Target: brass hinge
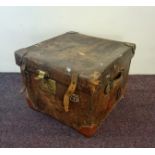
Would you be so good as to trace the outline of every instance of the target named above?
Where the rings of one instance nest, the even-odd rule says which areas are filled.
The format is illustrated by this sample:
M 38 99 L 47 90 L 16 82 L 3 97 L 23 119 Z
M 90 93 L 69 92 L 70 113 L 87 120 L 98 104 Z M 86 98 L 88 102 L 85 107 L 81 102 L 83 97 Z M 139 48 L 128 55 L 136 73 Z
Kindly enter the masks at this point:
M 64 96 L 63 101 L 64 108 L 65 112 L 68 112 L 69 110 L 69 106 L 70 98 L 74 93 L 77 85 L 78 75 L 77 73 L 72 73 L 71 80 L 71 82 Z

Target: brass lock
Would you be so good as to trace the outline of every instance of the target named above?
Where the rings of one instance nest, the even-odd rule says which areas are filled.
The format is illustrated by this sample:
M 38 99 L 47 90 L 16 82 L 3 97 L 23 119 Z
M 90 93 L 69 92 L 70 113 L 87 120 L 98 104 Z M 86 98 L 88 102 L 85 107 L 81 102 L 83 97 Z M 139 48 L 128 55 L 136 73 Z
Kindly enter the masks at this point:
M 56 81 L 52 79 L 50 79 L 49 74 L 46 72 L 41 70 L 37 70 L 37 77 L 36 75 L 35 80 L 40 80 L 40 84 L 39 85 L 41 90 L 47 93 L 51 94 L 55 94 L 56 92 Z

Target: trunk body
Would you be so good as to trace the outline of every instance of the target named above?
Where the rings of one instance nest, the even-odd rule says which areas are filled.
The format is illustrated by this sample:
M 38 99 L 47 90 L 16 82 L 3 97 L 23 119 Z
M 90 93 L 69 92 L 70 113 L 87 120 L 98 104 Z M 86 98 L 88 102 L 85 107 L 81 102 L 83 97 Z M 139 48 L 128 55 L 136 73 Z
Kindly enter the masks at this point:
M 114 41 L 92 37 L 73 32 L 71 32 L 45 41 L 27 48 L 22 49 L 15 52 L 16 63 L 20 66 L 24 84 L 26 89 L 25 94 L 29 106 L 38 111 L 45 113 L 70 126 L 74 128 L 84 135 L 88 137 L 92 136 L 96 131 L 97 128 L 124 94 L 125 93 L 131 59 L 133 56 L 135 49 L 135 44 Z

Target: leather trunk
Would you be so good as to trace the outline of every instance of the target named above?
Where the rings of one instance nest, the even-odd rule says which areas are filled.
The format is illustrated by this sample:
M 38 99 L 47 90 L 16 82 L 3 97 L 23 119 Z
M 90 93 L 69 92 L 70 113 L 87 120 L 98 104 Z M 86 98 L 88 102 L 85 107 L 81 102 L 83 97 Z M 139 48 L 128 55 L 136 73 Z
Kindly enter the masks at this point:
M 15 52 L 16 64 L 20 66 L 23 82 L 25 87 L 24 91 L 29 106 L 33 109 L 49 115 L 55 118 L 65 124 L 72 127 L 87 137 L 94 135 L 97 129 L 116 104 L 124 95 L 126 88 L 130 63 L 135 51 L 135 44 L 131 43 L 116 41 L 89 36 L 74 32 L 69 32 L 26 48 L 21 49 Z

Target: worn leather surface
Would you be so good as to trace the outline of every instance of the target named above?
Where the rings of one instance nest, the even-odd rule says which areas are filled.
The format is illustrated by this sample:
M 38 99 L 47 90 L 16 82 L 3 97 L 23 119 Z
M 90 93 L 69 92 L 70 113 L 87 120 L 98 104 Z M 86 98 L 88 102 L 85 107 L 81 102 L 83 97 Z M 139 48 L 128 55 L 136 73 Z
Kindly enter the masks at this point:
M 23 56 L 23 54 L 26 60 L 27 58 L 27 65 L 31 65 L 32 69 L 33 67 L 34 69 L 35 65 L 44 66 L 45 69 L 48 70 L 48 68 L 58 70 L 63 72 L 66 73 L 68 69 L 71 71 L 77 72 L 79 75 L 81 77 L 90 79 L 94 74 L 94 72 L 97 72 L 101 74 L 113 61 L 121 57 L 128 51 L 128 53 L 132 53 L 135 46 L 134 44 L 130 44 L 130 46 L 127 45 L 123 42 L 121 42 L 93 37 L 74 32 L 70 33 L 66 33 L 51 39 L 42 42 L 32 46 L 16 51 L 16 61 L 18 65 L 22 65 L 20 63 Z M 96 78 L 98 78 L 98 74 Z

